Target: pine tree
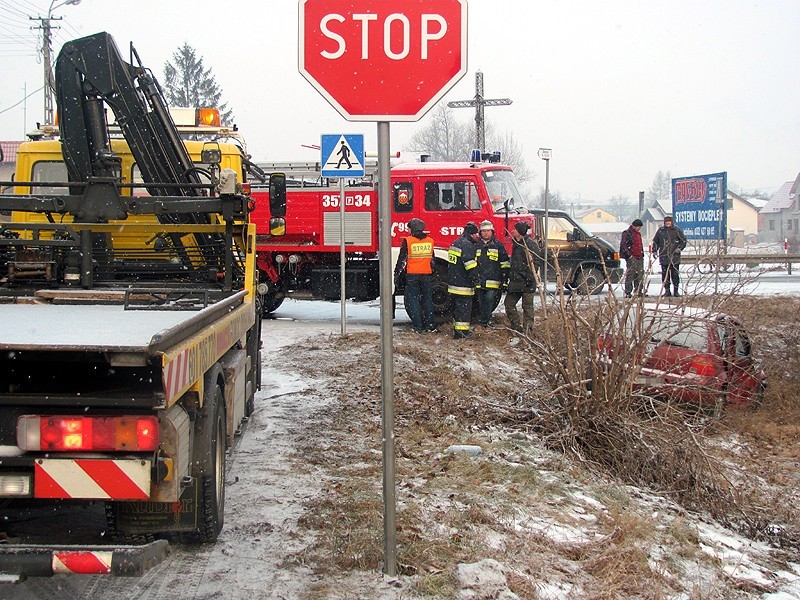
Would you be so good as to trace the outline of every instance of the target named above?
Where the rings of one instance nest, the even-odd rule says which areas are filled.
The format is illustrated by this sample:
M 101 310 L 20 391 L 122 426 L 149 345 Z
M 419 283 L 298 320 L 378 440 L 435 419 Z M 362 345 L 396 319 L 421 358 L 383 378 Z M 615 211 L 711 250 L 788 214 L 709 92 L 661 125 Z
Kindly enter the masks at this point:
M 164 90 L 166 99 L 170 106 L 191 107 L 204 107 L 215 108 L 219 110 L 222 124 L 229 126 L 233 124 L 233 111 L 227 107 L 227 103 L 221 101 L 222 92 L 210 68 L 205 68 L 202 57 L 198 57 L 196 51 L 187 42 L 173 53 L 172 62 L 167 61 L 164 66 L 165 81 Z

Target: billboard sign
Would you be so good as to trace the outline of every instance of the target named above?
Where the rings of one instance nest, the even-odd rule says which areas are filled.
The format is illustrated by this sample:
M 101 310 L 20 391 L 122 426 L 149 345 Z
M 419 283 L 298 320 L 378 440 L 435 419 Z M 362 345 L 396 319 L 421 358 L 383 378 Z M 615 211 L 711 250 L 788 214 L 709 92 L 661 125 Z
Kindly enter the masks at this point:
M 680 226 L 688 240 L 722 240 L 726 239 L 727 223 L 726 203 L 727 191 L 727 172 L 672 179 L 672 204 L 675 224 Z

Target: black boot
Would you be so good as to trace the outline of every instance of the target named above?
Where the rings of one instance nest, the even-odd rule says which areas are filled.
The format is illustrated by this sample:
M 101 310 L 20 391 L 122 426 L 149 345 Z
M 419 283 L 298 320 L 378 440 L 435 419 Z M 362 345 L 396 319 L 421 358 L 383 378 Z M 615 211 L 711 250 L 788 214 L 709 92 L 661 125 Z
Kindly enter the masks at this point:
M 664 289 L 664 293 L 663 296 L 665 297 L 669 297 L 673 294 L 670 293 L 670 289 L 667 285 Z
M 680 297 L 679 289 L 678 286 L 674 286 L 673 297 Z

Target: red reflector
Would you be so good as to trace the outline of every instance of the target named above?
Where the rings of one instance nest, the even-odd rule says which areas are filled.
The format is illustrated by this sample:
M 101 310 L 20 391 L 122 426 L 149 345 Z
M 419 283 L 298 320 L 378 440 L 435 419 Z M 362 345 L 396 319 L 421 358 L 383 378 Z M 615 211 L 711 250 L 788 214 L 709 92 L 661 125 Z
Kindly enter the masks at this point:
M 158 448 L 158 419 L 154 416 L 88 417 L 26 415 L 19 418 L 17 424 L 17 440 L 19 448 L 29 451 L 126 451 L 130 452 L 153 451 Z

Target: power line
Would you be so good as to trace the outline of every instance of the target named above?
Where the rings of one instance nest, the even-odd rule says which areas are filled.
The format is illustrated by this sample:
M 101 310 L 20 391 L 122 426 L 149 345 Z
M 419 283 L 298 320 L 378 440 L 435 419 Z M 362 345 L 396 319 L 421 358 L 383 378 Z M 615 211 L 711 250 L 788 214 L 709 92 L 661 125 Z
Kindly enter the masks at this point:
M 7 0 L 0 0 L 0 3 L 7 7 L 7 9 L 27 17 L 29 13 L 33 13 L 44 12 L 44 9 L 26 0 L 18 0 L 12 4 Z M 27 14 L 21 8 L 28 12 Z
M 9 29 L 7 25 L 0 23 L 0 31 L 4 31 L 7 35 L 3 36 L 7 42 L 20 44 L 27 45 L 37 45 L 30 38 L 24 35 Z
M 7 108 L 0 110 L 0 115 L 18 106 L 30 97 L 35 94 L 43 90 L 45 86 L 43 86 L 34 91 L 29 93 L 20 100 Z
M 12 4 L 6 0 L 0 0 L 0 7 L 2 7 L 4 14 L 9 15 L 16 15 L 23 19 L 27 19 L 27 15 L 23 11 L 19 10 L 17 3 Z

